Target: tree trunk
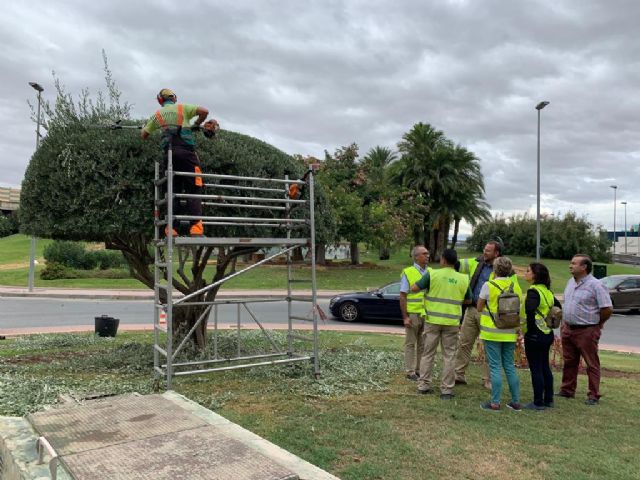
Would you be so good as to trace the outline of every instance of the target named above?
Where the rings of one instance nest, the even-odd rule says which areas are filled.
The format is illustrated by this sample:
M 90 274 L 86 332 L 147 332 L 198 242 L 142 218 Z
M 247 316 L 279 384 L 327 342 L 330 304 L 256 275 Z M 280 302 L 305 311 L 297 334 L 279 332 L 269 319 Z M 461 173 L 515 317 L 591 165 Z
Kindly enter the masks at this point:
M 431 251 L 431 228 L 430 223 L 425 221 L 423 228 L 423 232 L 422 245 L 423 245 Z
M 351 264 L 353 265 L 357 265 L 360 263 L 359 256 L 359 252 L 358 243 L 356 242 L 350 242 L 350 248 Z
M 385 244 L 379 246 L 379 259 L 382 260 L 389 260 L 390 256 L 390 250 L 389 245 L 385 243 Z
M 455 249 L 457 243 L 457 239 L 459 231 L 459 227 L 461 219 L 459 217 L 455 217 L 454 222 L 454 230 L 451 243 L 451 249 Z
M 440 262 L 440 256 L 441 252 L 439 246 L 439 228 L 434 228 L 431 232 L 429 248 L 431 260 L 436 262 Z
M 421 235 L 421 229 L 419 225 L 414 225 L 413 229 L 413 233 L 414 245 L 417 245 L 421 243 L 421 239 L 420 241 Z
M 292 252 L 292 261 L 296 262 L 302 262 L 304 259 L 302 252 L 302 247 L 296 247 Z
M 447 231 L 445 226 L 441 225 L 437 232 L 437 244 L 436 251 L 438 262 L 447 244 Z
M 449 239 L 449 234 L 451 223 L 451 217 L 448 215 L 444 217 L 442 236 L 442 243 L 441 241 L 440 246 L 442 253 L 447 247 L 448 249 Z
M 316 245 L 316 264 L 319 265 L 326 265 L 326 245 L 323 243 L 319 243 L 317 244 Z

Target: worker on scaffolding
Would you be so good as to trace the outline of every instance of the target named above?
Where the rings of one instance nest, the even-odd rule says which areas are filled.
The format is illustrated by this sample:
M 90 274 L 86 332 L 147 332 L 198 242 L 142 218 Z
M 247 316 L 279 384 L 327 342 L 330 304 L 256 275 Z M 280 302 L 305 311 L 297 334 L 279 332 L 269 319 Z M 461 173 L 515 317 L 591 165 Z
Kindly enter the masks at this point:
M 168 150 L 172 149 L 172 162 L 174 171 L 187 172 L 198 174 L 202 173 L 199 159 L 195 150 L 195 141 L 193 131 L 199 129 L 209 113 L 207 108 L 192 104 L 177 104 L 177 96 L 172 90 L 164 88 L 157 94 L 157 100 L 161 107 L 150 118 L 141 133 L 142 139 L 147 139 L 155 130 L 162 129 L 161 144 L 165 152 L 165 171 L 167 167 Z M 174 176 L 174 193 L 202 194 L 203 182 L 201 176 Z M 174 214 L 202 217 L 202 198 L 189 198 L 185 200 L 174 199 L 173 206 Z M 204 232 L 202 218 L 189 221 L 189 236 L 202 236 Z M 205 134 L 209 137 L 214 136 L 219 124 L 214 120 L 209 120 L 205 126 Z M 173 237 L 178 234 L 175 224 L 171 226 Z M 186 229 L 177 228 L 182 233 L 187 234 Z M 189 122 L 195 117 L 197 117 L 193 125 Z M 168 225 L 164 233 L 168 235 Z

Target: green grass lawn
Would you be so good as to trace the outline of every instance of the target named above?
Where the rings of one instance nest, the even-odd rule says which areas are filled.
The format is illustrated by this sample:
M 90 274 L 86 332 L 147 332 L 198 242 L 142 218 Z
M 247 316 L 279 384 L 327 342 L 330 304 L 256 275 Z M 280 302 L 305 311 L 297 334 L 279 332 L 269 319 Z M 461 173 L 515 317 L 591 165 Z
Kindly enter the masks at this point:
M 379 260 L 375 248 L 367 251 L 364 247 L 361 256 L 362 265 L 354 267 L 347 262 L 333 262 L 332 266 L 317 268 L 318 288 L 332 290 L 368 290 L 398 280 L 402 269 L 412 263 L 409 248 L 403 248 L 393 252 L 390 259 L 383 261 Z M 29 237 L 22 235 L 15 235 L 0 239 L 0 285 L 28 286 Z M 45 287 L 125 289 L 132 288 L 148 288 L 134 279 L 85 278 L 50 280 L 41 280 L 38 273 L 44 266 L 42 251 L 49 240 L 38 239 L 37 246 L 39 264 L 36 269 L 35 286 Z M 230 280 L 223 288 L 252 289 L 286 289 L 286 269 L 282 266 L 262 266 Z M 552 278 L 552 290 L 558 293 L 562 293 L 569 277 L 568 260 L 542 259 L 549 268 Z M 607 268 L 609 274 L 640 273 L 640 268 L 633 266 L 609 264 Z M 309 267 L 297 266 L 294 273 L 295 278 L 310 278 Z M 524 268 L 533 261 L 533 258 L 512 256 L 515 265 Z M 476 257 L 478 253 L 459 250 L 459 258 Z M 519 278 L 522 288 L 526 289 L 527 285 L 523 278 Z M 208 268 L 212 277 L 213 267 Z M 308 288 L 300 284 L 296 288 Z
M 0 238 L 0 265 L 14 264 L 24 264 L 28 265 L 30 257 L 30 237 L 19 234 L 6 237 Z M 53 241 L 46 239 L 36 239 L 36 258 L 42 263 L 44 263 L 43 252 L 44 248 Z
M 443 402 L 435 395 L 416 395 L 415 384 L 403 379 L 402 336 L 349 333 L 320 332 L 322 379 L 315 381 L 307 364 L 215 373 L 204 376 L 179 377 L 173 385 L 176 391 L 345 480 L 421 480 L 431 478 L 472 479 L 635 479 L 640 468 L 640 409 L 640 355 L 603 353 L 602 403 L 595 407 L 585 406 L 580 399 L 558 401 L 555 409 L 542 412 L 483 412 L 478 405 L 488 398 L 480 383 L 480 367 L 472 365 L 468 374 L 469 385 L 456 388 L 455 401 Z M 21 415 L 55 402 L 60 393 L 78 397 L 96 393 L 153 392 L 151 334 L 125 333 L 111 340 L 87 335 L 48 335 L 24 337 L 0 341 L 0 415 Z M 258 332 L 243 332 L 243 345 L 249 354 L 262 346 Z M 523 402 L 531 401 L 531 388 L 528 370 L 519 370 Z M 223 333 L 221 356 L 236 351 L 233 333 Z M 580 398 L 586 394 L 586 378 L 580 375 L 578 391 Z M 273 332 L 277 341 L 285 341 L 283 333 Z

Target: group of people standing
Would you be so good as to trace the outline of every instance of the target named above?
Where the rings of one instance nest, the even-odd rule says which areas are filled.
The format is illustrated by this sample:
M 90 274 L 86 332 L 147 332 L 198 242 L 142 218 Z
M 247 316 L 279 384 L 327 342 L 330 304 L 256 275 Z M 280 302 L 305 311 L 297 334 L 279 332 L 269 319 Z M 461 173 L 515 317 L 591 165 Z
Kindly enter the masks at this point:
M 483 364 L 483 384 L 491 393 L 490 400 L 480 406 L 486 411 L 501 411 L 504 372 L 511 397 L 505 407 L 517 411 L 527 409 L 539 411 L 554 407 L 554 396 L 569 398 L 575 397 L 580 356 L 586 361 L 588 380 L 587 406 L 599 403 L 600 366 L 598 354 L 598 344 L 602 327 L 613 311 L 607 288 L 591 275 L 592 262 L 588 255 L 576 254 L 570 262 L 571 277 L 564 292 L 563 319 L 560 334 L 563 349 L 563 372 L 560 390 L 554 394 L 552 373 L 549 363 L 549 353 L 554 341 L 554 333 L 544 320 L 551 308 L 561 306 L 550 290 L 551 282 L 549 271 L 543 263 L 533 262 L 528 267 L 524 277 L 531 287 L 523 294 L 510 258 L 502 256 L 502 245 L 494 240 L 486 244 L 482 256 L 458 261 L 456 250 L 448 249 L 443 252 L 438 270 L 428 267 L 429 251 L 423 246 L 415 246 L 412 252 L 414 264 L 404 269 L 401 276 L 400 304 L 405 330 L 405 365 L 407 379 L 417 381 L 418 394 L 433 393 L 433 370 L 438 344 L 442 349 L 441 400 L 453 399 L 455 385 L 467 385 L 465 373 L 469 364 L 473 347 L 479 337 L 483 343 L 486 360 Z M 500 293 L 506 290 L 511 291 L 520 298 L 520 328 L 498 328 L 495 321 Z M 533 401 L 521 405 L 520 384 L 514 362 L 516 344 L 520 331 L 524 337 L 525 351 L 531 375 Z

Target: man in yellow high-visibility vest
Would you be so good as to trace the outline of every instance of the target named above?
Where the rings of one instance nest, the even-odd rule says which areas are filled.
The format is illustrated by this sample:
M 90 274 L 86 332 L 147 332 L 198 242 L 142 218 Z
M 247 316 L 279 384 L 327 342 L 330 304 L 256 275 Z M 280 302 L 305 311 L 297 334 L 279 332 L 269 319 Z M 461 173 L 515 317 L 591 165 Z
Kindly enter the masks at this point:
M 462 313 L 462 306 L 465 301 L 471 302 L 471 292 L 469 288 L 469 276 L 456 272 L 457 254 L 454 249 L 446 249 L 441 256 L 440 264 L 442 268 L 428 270 L 423 277 L 410 288 L 413 293 L 426 289 L 425 302 L 426 319 L 424 335 L 424 347 L 423 354 L 420 364 L 420 376 L 417 389 L 418 393 L 425 394 L 432 392 L 432 371 L 439 342 L 442 347 L 443 362 L 440 399 L 449 400 L 454 397 L 453 389 L 455 384 L 454 361 L 458 335 L 459 323 Z
M 471 352 L 480 332 L 480 316 L 476 307 L 482 287 L 493 275 L 493 261 L 502 255 L 502 245 L 494 240 L 487 242 L 482 255 L 477 258 L 462 259 L 460 267 L 460 273 L 468 274 L 470 282 L 470 287 L 472 294 L 472 302 L 466 309 L 460 331 L 457 351 L 455 359 L 455 384 L 467 384 L 465 373 L 471 358 Z M 483 381 L 485 388 L 490 389 L 491 385 L 488 369 L 486 363 L 483 367 Z
M 399 302 L 405 328 L 405 341 L 404 346 L 406 379 L 417 381 L 419 377 L 420 365 L 420 360 L 422 356 L 424 321 L 424 292 L 411 292 L 409 288 L 427 272 L 427 265 L 429 258 L 429 252 L 423 245 L 413 247 L 412 253 L 414 264 L 402 270 Z

